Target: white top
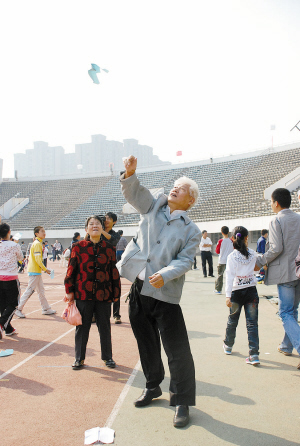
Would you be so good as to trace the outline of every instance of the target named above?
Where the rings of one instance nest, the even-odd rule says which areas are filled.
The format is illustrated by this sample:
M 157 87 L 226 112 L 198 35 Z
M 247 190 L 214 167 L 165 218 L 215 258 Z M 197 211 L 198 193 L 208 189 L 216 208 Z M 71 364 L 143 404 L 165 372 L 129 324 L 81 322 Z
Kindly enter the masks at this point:
M 229 238 L 224 238 L 221 244 L 219 257 L 219 261 L 218 263 L 223 265 L 227 263 L 227 258 L 229 254 L 233 252 L 233 243 L 231 239 Z
M 23 261 L 23 256 L 20 245 L 19 245 L 12 241 L 8 241 L 2 240 L 0 243 L 0 275 L 9 276 L 14 276 L 18 275 L 18 266 L 17 261 Z
M 48 247 L 45 247 L 43 250 L 43 259 L 47 259 L 48 255 L 48 251 L 49 251 Z
M 210 238 L 208 237 L 205 238 L 205 240 L 202 236 L 200 244 L 199 248 L 200 246 L 200 251 L 211 251 L 212 246 L 208 247 L 205 247 L 202 245 L 207 244 L 208 244 L 212 245 L 212 242 Z
M 255 265 L 258 253 L 251 249 L 248 249 L 249 253 L 248 259 L 243 255 L 239 251 L 235 250 L 228 256 L 226 266 L 226 297 L 231 297 L 232 291 L 249 287 L 255 286 L 257 282 L 254 270 Z

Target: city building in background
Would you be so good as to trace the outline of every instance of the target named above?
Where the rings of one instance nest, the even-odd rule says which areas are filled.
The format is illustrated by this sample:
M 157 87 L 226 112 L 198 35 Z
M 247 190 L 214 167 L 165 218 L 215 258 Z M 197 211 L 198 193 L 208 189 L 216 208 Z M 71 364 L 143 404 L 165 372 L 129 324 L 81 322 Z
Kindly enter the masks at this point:
M 122 157 L 133 155 L 137 157 L 139 161 L 139 167 L 148 167 L 165 165 L 169 165 L 172 163 L 162 161 L 155 155 L 153 155 L 153 148 L 145 145 L 140 145 L 136 139 L 126 139 L 122 142 L 116 141 L 108 141 L 104 135 L 98 134 L 91 137 L 91 143 L 75 144 L 75 153 L 65 153 L 64 148 L 60 146 L 50 148 L 47 142 L 39 141 L 34 142 L 33 149 L 26 150 L 25 154 L 17 152 L 14 156 L 14 169 L 18 178 L 33 177 L 41 176 L 42 177 L 84 174 L 94 174 L 118 171 L 123 169 Z

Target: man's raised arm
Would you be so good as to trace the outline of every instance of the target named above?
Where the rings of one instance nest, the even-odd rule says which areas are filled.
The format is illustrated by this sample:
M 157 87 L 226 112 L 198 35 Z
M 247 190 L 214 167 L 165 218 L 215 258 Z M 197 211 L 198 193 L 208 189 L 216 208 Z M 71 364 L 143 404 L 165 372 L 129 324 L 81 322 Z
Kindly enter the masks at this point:
M 152 206 L 154 201 L 154 198 L 148 189 L 141 185 L 135 173 L 137 166 L 137 158 L 131 155 L 124 160 L 125 172 L 121 175 L 120 179 L 122 190 L 123 195 L 127 202 L 131 204 L 139 213 L 144 214 L 148 212 Z

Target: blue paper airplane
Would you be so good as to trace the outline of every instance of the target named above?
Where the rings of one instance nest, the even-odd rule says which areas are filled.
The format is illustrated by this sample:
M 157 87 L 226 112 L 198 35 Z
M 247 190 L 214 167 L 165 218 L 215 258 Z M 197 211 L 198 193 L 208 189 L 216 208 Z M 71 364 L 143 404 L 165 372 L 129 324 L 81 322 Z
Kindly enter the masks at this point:
M 89 76 L 90 76 L 94 83 L 98 84 L 100 83 L 96 74 L 101 72 L 101 70 L 107 73 L 110 72 L 106 69 L 100 68 L 99 66 L 95 64 L 91 64 L 92 68 L 89 70 L 88 71 Z
M 7 349 L 5 350 L 0 352 L 0 357 L 3 357 L 12 355 L 14 351 L 13 349 Z

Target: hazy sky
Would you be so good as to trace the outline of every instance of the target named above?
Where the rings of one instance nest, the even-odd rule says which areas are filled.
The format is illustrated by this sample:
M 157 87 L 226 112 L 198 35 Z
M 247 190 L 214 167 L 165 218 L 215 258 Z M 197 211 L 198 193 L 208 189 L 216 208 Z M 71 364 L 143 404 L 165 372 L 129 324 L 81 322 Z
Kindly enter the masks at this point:
M 0 155 L 4 160 L 4 176 L 13 176 L 13 153 L 22 152 L 33 147 L 33 141 L 46 140 L 51 146 L 62 145 L 67 152 L 74 151 L 75 143 L 89 142 L 91 134 L 101 133 L 112 139 L 121 141 L 126 138 L 137 138 L 140 143 L 152 146 L 156 155 L 174 162 L 176 150 L 183 150 L 182 160 L 200 159 L 270 146 L 272 135 L 270 125 L 275 124 L 274 145 L 300 140 L 298 130 L 289 131 L 300 118 L 300 0 L 170 0 L 70 0 L 16 0 L 0 2 L 1 76 L 0 112 L 1 116 Z M 99 76 L 100 85 L 94 85 L 87 72 L 93 62 L 110 71 Z

